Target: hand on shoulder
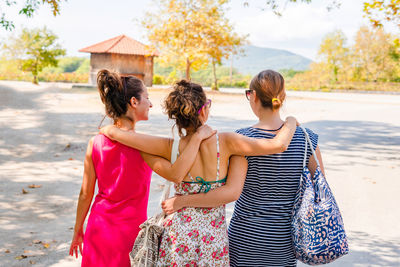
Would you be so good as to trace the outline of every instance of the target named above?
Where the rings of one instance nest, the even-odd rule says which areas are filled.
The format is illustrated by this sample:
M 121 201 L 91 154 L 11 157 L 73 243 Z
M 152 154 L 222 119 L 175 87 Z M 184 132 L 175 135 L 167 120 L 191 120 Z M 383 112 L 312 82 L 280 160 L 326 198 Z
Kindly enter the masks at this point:
M 109 138 L 113 140 L 114 140 L 114 133 L 117 129 L 118 131 L 118 127 L 117 127 L 114 125 L 109 125 L 105 126 L 101 128 L 100 128 L 99 132 L 102 134 L 103 134 Z
M 286 118 L 285 122 L 289 124 L 293 124 L 292 123 L 296 125 L 296 126 L 300 126 L 300 124 L 295 117 L 291 116 L 290 116 L 286 117 Z
M 217 131 L 212 129 L 211 127 L 205 124 L 206 125 L 203 125 L 197 129 L 196 134 L 200 139 L 200 140 L 204 140 L 209 138 L 217 133 Z

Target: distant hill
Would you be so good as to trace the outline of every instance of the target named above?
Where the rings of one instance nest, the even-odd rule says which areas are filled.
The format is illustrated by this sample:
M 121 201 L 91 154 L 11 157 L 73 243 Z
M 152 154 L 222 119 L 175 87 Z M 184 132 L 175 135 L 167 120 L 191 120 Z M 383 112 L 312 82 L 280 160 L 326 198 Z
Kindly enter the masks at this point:
M 234 58 L 233 63 L 233 67 L 243 74 L 249 74 L 254 75 L 263 70 L 268 69 L 272 69 L 278 71 L 284 69 L 303 70 L 307 70 L 312 60 L 297 54 L 284 50 L 259 47 L 250 45 L 244 47 L 244 56 L 238 58 Z M 230 66 L 230 61 L 223 61 L 223 65 Z

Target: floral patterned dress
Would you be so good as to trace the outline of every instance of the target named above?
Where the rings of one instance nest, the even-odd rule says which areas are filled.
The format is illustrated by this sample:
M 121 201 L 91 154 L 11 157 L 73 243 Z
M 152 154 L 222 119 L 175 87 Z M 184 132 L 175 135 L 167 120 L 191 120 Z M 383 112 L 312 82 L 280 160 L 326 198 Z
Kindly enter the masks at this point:
M 225 219 L 226 215 L 225 210 L 225 205 L 214 208 L 201 208 L 187 207 L 179 210 L 165 220 L 164 225 L 165 229 L 160 246 L 158 266 L 229 266 L 229 257 L 227 227 Z M 207 192 L 225 184 L 226 178 L 219 180 L 219 143 L 217 134 L 217 176 L 215 181 L 206 181 L 200 177 L 192 178 L 190 174 L 191 182 L 183 182 L 175 185 L 176 194 L 183 195 L 194 194 L 202 192 Z

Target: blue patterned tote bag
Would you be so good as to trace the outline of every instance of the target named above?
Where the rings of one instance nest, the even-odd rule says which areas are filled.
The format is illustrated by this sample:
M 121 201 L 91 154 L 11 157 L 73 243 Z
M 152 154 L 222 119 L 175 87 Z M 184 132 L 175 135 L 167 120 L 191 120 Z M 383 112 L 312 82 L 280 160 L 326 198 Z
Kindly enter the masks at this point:
M 310 139 L 305 129 L 301 127 L 304 132 L 306 137 L 302 176 L 301 177 L 299 190 L 296 197 L 293 213 L 292 226 L 292 236 L 296 258 L 306 264 L 312 265 L 316 265 L 329 263 L 348 253 L 348 244 L 343 222 L 339 209 L 331 190 L 322 172 Z M 307 151 L 308 143 L 317 165 L 314 177 L 312 177 L 310 172 L 306 165 Z

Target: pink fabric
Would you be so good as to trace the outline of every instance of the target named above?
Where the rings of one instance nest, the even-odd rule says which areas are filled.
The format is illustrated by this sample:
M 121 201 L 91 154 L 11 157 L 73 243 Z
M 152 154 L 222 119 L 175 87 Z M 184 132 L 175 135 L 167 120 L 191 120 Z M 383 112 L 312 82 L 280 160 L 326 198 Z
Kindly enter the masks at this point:
M 129 254 L 139 231 L 139 225 L 147 219 L 147 207 L 148 203 L 151 174 L 151 170 L 142 158 L 138 150 L 123 145 L 117 142 L 112 141 L 103 135 L 97 135 L 94 139 L 92 157 L 98 184 L 98 192 L 92 205 L 91 212 L 88 221 L 84 238 L 84 243 L 82 263 L 83 267 L 93 266 L 100 267 L 119 267 L 130 266 Z

